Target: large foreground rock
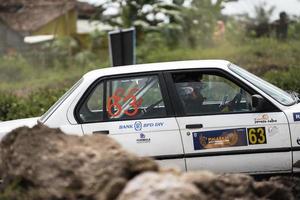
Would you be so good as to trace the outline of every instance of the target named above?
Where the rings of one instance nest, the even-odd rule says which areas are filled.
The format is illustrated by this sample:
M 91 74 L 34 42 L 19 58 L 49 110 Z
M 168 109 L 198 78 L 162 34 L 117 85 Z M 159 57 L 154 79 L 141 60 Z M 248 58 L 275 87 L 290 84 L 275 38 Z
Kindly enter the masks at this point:
M 42 125 L 38 125 L 31 129 L 24 127 L 15 130 L 6 136 L 1 143 L 1 165 L 4 181 L 2 189 L 15 184 L 19 187 L 14 189 L 21 192 L 12 192 L 10 199 L 66 199 L 70 200 L 81 199 L 99 200 L 114 199 L 123 188 L 128 180 L 145 171 L 155 171 L 159 168 L 154 161 L 145 158 L 141 158 L 126 152 L 114 141 L 108 137 L 103 135 L 96 135 L 79 137 L 64 134 L 58 129 L 50 129 Z
M 186 173 L 168 169 L 160 169 L 152 159 L 140 158 L 125 151 L 112 139 L 103 135 L 95 135 L 79 137 L 64 134 L 58 129 L 50 129 L 41 125 L 30 128 L 19 128 L 8 134 L 2 141 L 0 146 L 1 160 L 0 164 L 4 182 L 0 186 L 0 199 L 11 200 L 112 200 L 217 200 L 259 200 L 290 200 L 299 199 L 300 187 L 300 182 L 298 178 L 292 179 L 288 177 L 273 177 L 269 180 L 257 182 L 251 176 L 240 174 L 228 174 L 222 175 L 204 171 Z
M 257 182 L 250 176 L 241 174 L 235 174 L 219 175 L 204 171 L 199 172 L 179 173 L 174 173 L 164 172 L 166 173 L 148 172 L 144 173 L 136 177 L 129 182 L 117 200 L 171 200 L 230 200 L 234 199 L 241 200 L 292 200 L 297 199 L 293 194 L 293 187 L 295 187 L 297 183 L 288 178 L 278 178 L 278 180 L 273 179 L 269 181 Z M 288 181 L 288 185 L 283 184 L 284 181 Z

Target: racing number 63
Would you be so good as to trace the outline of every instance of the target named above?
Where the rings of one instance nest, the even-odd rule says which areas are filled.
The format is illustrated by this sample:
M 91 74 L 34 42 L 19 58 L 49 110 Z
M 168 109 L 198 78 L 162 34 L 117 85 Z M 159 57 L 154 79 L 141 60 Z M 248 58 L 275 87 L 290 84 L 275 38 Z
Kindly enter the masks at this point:
M 251 145 L 258 144 L 265 144 L 267 143 L 266 136 L 265 128 L 263 127 L 260 127 L 256 128 L 251 128 L 247 129 L 248 135 L 249 144 Z
M 139 89 L 137 88 L 133 88 L 127 93 L 129 94 L 125 94 L 125 90 L 122 88 L 117 88 L 113 95 L 109 97 L 108 96 L 107 105 L 107 110 L 109 117 L 119 117 L 123 111 L 126 115 L 131 117 L 136 115 L 137 113 L 138 115 L 139 107 L 141 106 L 143 99 L 141 98 L 137 99 L 135 95 L 135 93 L 139 91 Z M 128 110 L 123 110 L 122 105 L 129 101 L 129 105 L 127 109 Z M 121 101 L 123 104 L 120 104 Z

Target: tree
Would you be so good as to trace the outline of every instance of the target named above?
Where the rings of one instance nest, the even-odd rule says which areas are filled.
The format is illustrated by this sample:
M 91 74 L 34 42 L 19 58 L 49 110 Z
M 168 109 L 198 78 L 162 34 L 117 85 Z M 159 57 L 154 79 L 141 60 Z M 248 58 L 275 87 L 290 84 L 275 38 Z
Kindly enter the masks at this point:
M 268 8 L 266 5 L 266 3 L 262 3 L 254 7 L 255 14 L 254 18 L 248 18 L 248 24 L 249 24 L 247 28 L 250 33 L 253 29 L 256 37 L 261 37 L 265 36 L 269 37 L 271 33 L 271 27 L 270 23 L 271 21 L 271 17 L 275 9 L 275 6 L 272 6 Z
M 189 6 L 183 8 L 183 20 L 181 24 L 183 28 L 183 34 L 189 46 L 193 48 L 200 44 L 201 45 L 206 45 L 211 42 L 213 33 L 216 25 L 217 20 L 221 19 L 222 17 L 221 11 L 224 7 L 224 3 L 235 1 L 238 0 L 218 0 L 214 2 L 210 0 L 192 0 Z
M 187 42 L 191 47 L 195 47 L 200 40 L 204 45 L 210 42 L 217 21 L 221 16 L 221 11 L 225 2 L 234 1 L 238 0 L 216 0 L 214 3 L 210 0 L 168 0 L 170 1 L 162 0 L 107 0 L 98 7 L 98 13 L 97 18 L 101 20 L 102 22 L 107 23 L 116 28 L 126 28 L 134 26 L 137 30 L 138 38 L 141 38 L 142 33 L 153 31 L 159 31 L 166 41 L 169 46 L 174 46 L 183 41 Z M 112 10 L 112 7 L 117 12 L 113 13 L 107 13 L 108 10 Z
M 254 19 L 254 23 L 258 25 L 259 24 L 266 24 L 270 23 L 270 20 L 273 13 L 275 9 L 275 6 L 272 6 L 269 8 L 268 9 L 265 2 L 254 7 L 255 15 Z
M 100 20 L 113 26 L 119 28 L 128 28 L 133 26 L 137 27 L 141 27 L 144 29 L 149 29 L 154 28 L 162 24 L 167 24 L 169 19 L 173 16 L 180 15 L 179 8 L 177 4 L 171 3 L 167 3 L 163 0 L 108 0 L 102 4 L 98 6 L 98 11 L 97 16 Z M 105 12 L 109 9 L 114 9 L 118 12 L 113 13 L 109 13 Z

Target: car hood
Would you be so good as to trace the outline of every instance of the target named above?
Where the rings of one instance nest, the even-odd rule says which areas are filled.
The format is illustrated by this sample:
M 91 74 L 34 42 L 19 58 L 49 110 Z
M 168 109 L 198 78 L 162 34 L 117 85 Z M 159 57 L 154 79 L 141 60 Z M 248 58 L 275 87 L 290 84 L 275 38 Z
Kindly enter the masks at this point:
M 8 121 L 0 122 L 0 139 L 2 139 L 4 135 L 13 130 L 19 127 L 26 126 L 31 128 L 32 127 L 38 123 L 38 121 L 39 117 L 33 117 L 35 118 L 30 118 L 14 120 Z

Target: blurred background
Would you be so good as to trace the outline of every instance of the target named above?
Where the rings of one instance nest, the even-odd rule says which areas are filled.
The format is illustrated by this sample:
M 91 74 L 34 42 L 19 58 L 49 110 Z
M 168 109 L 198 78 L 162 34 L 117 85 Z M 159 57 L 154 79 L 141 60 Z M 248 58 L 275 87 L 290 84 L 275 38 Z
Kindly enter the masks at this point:
M 168 0 L 50 0 L 0 0 L 0 120 L 7 120 L 41 115 L 76 81 L 86 72 L 95 69 L 111 66 L 109 55 L 108 32 L 110 31 L 134 27 L 136 31 L 136 63 L 144 63 L 196 59 L 226 59 L 245 68 L 284 89 L 300 92 L 300 0 L 294 0 Z

